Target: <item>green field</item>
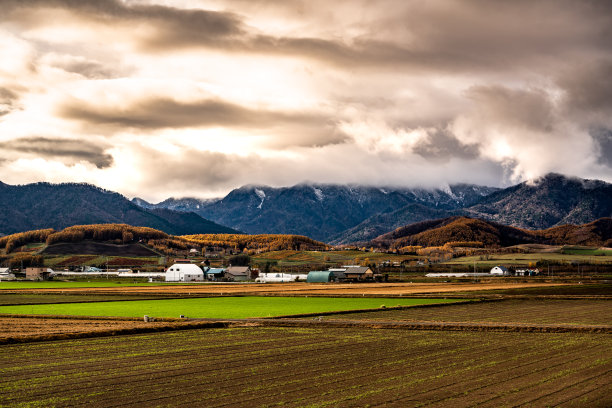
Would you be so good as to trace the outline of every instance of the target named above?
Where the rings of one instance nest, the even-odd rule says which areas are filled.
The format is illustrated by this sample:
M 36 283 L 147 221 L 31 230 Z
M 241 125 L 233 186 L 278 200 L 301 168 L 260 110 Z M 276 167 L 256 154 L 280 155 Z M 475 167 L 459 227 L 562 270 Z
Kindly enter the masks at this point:
M 152 286 L 171 285 L 176 285 L 182 283 L 149 282 L 138 282 L 128 281 L 124 282 L 108 280 L 110 281 L 104 281 L 99 281 L 42 281 L 38 282 L 34 281 L 0 281 L 0 290 L 17 289 L 52 289 L 75 288 L 89 288 L 112 287 Z
M 413 305 L 456 302 L 456 299 L 392 299 L 370 298 L 272 297 L 220 297 L 214 298 L 179 299 L 108 302 L 98 303 L 76 303 L 6 306 L 0 306 L 0 313 L 13 314 L 33 314 L 87 316 L 109 316 L 140 317 L 147 315 L 154 317 L 172 317 L 177 318 L 181 315 L 191 318 L 237 318 L 264 317 L 336 311 L 356 310 L 377 308 L 383 305 L 389 307 L 399 305 L 405 306 Z
M 567 246 L 562 248 L 562 254 L 576 255 L 591 256 L 612 256 L 612 250 L 608 249 L 595 248 L 589 247 Z

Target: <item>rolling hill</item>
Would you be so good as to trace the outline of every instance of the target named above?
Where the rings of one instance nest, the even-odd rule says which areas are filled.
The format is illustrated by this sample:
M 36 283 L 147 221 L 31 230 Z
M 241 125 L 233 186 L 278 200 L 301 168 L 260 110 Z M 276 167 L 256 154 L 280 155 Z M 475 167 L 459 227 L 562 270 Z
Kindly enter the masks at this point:
M 194 213 L 179 212 L 166 209 L 155 209 L 149 210 L 138 206 L 119 194 L 87 184 L 68 183 L 62 184 L 37 183 L 17 186 L 0 183 L 0 233 L 7 234 L 37 229 L 50 228 L 60 229 L 74 225 L 109 223 L 123 223 L 138 226 L 145 226 L 158 229 L 170 234 L 223 233 L 236 233 L 236 230 L 209 221 Z
M 393 231 L 382 235 L 369 242 L 368 245 L 379 247 L 398 248 L 406 246 L 441 246 L 449 242 L 469 242 L 477 241 L 489 247 L 507 246 L 530 243 L 561 245 L 590 245 L 595 246 L 610 245 L 612 241 L 612 218 L 604 218 L 582 225 L 567 225 L 541 230 L 526 230 L 489 221 L 460 216 L 455 216 L 441 219 L 425 221 L 404 226 Z

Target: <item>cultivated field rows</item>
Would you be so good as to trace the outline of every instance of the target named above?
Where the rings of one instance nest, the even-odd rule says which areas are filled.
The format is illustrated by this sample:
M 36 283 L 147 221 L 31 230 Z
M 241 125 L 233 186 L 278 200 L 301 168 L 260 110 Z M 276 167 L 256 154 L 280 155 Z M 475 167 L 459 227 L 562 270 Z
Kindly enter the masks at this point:
M 556 300 L 552 299 L 540 300 L 510 300 L 487 302 L 477 302 L 466 304 L 447 305 L 443 307 L 400 309 L 326 316 L 322 319 L 338 319 L 380 321 L 420 321 L 453 322 L 513 323 L 530 324 L 565 324 L 588 325 L 612 325 L 612 301 L 606 300 Z
M 612 337 L 599 334 L 559 334 L 398 331 L 353 329 L 253 328 L 215 329 L 5 346 L 0 347 L 0 403 L 12 406 L 87 406 L 102 407 L 125 406 L 267 406 L 280 403 L 290 406 L 442 406 L 459 406 L 479 404 L 486 406 L 520 405 L 609 406 L 612 402 L 609 388 L 612 383 Z

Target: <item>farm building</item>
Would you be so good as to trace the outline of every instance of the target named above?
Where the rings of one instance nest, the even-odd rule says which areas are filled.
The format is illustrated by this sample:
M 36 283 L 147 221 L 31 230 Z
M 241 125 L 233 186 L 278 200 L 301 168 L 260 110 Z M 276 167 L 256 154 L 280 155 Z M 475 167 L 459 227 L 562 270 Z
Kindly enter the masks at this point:
M 251 270 L 249 266 L 231 266 L 226 269 L 224 277 L 230 281 L 245 281 L 251 279 Z
M 515 271 L 515 275 L 520 276 L 535 276 L 539 275 L 539 269 L 518 269 Z
M 165 281 L 172 282 L 183 282 L 200 281 L 204 281 L 204 272 L 196 264 L 190 264 L 176 263 L 171 266 L 167 269 L 165 276 Z
M 308 273 L 307 277 L 307 281 L 308 283 L 312 283 L 331 282 L 336 281 L 336 277 L 334 273 L 335 272 L 329 271 L 312 271 Z
M 223 279 L 225 270 L 222 268 L 208 268 L 205 273 L 206 277 L 207 280 L 212 281 L 220 281 Z
M 15 279 L 15 275 L 11 273 L 10 268 L 0 268 L 0 281 L 3 280 L 11 280 Z
M 255 280 L 256 282 L 261 283 L 276 282 L 280 283 L 289 282 L 294 282 L 299 279 L 299 275 L 288 274 L 282 273 L 261 273 Z
M 510 275 L 510 273 L 508 269 L 506 267 L 502 266 L 495 266 L 490 270 L 490 274 L 495 275 Z
M 346 268 L 344 267 L 342 268 L 331 268 L 327 271 L 332 272 L 333 272 L 335 280 L 344 280 L 345 278 L 345 272 Z
M 31 280 L 50 280 L 54 272 L 52 269 L 43 267 L 27 267 L 26 270 L 26 279 Z
M 369 267 L 355 266 L 347 266 L 344 272 L 345 279 L 350 280 L 362 281 L 367 280 L 374 280 L 374 273 Z

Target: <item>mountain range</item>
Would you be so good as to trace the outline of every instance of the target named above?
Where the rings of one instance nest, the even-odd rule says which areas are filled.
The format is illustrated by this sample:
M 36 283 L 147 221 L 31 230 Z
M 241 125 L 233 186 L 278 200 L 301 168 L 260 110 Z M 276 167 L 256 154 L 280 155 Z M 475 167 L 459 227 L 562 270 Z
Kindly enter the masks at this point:
M 38 183 L 17 186 L 0 183 L 0 233 L 8 234 L 30 230 L 47 228 L 62 229 L 71 225 L 106 223 L 119 223 L 156 228 L 170 234 L 223 233 L 236 233 L 236 230 L 211 222 L 192 212 L 181 212 L 163 208 L 145 209 L 135 204 L 120 194 L 87 184 L 73 183 L 60 184 Z
M 537 180 L 522 183 L 504 189 L 466 184 L 451 185 L 436 189 L 379 187 L 352 185 L 304 184 L 280 188 L 257 185 L 243 186 L 218 199 L 171 198 L 156 204 L 137 198 L 130 200 L 119 194 L 90 185 L 72 183 L 60 184 L 38 183 L 16 186 L 0 183 L 0 233 L 7 234 L 34 229 L 49 228 L 61 229 L 73 225 L 99 223 L 124 223 L 137 226 L 148 226 L 176 235 L 210 233 L 295 234 L 334 244 L 365 242 L 403 226 L 419 222 L 457 216 L 477 218 L 519 228 L 538 230 L 569 224 L 584 224 L 612 215 L 612 184 L 597 180 L 586 180 L 550 174 Z
M 132 200 L 145 208 L 164 208 L 182 211 L 192 211 L 208 219 L 251 234 L 264 233 L 296 234 L 305 235 L 317 240 L 342 242 L 348 240 L 342 236 L 347 231 L 374 216 L 391 213 L 404 208 L 410 208 L 409 214 L 404 218 L 405 223 L 440 217 L 451 211 L 475 204 L 484 197 L 496 191 L 496 188 L 462 184 L 455 185 L 440 189 L 381 188 L 367 186 L 347 185 L 300 184 L 292 187 L 244 186 L 232 191 L 222 199 L 214 200 L 200 200 L 192 198 L 178 199 L 172 198 L 155 205 L 136 199 Z M 369 233 L 375 236 L 395 228 L 395 226 L 379 226 Z M 363 238 L 353 233 L 349 239 L 355 240 Z
M 466 184 L 451 185 L 438 189 L 376 187 L 341 185 L 301 184 L 291 187 L 245 186 L 232 191 L 222 199 L 202 200 L 194 198 L 170 198 L 155 205 L 136 198 L 134 202 L 146 208 L 163 208 L 181 211 L 193 211 L 203 217 L 248 233 L 285 233 L 306 235 L 312 238 L 334 244 L 343 244 L 369 241 L 380 235 L 405 225 L 422 221 L 462 215 L 496 222 L 520 228 L 544 229 L 569 223 L 584 224 L 600 218 L 612 216 L 612 184 L 597 180 L 587 180 L 551 173 L 539 179 L 525 182 L 504 189 Z

